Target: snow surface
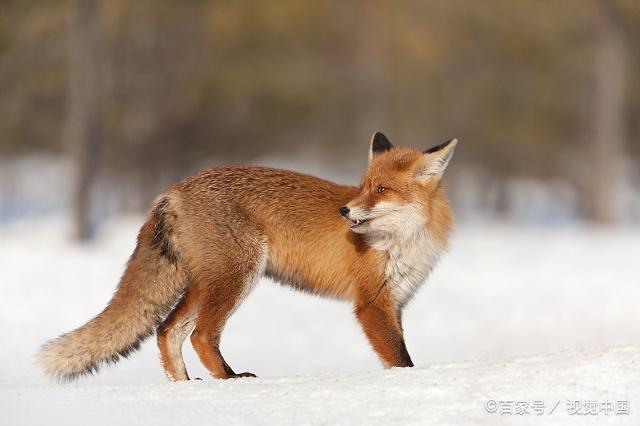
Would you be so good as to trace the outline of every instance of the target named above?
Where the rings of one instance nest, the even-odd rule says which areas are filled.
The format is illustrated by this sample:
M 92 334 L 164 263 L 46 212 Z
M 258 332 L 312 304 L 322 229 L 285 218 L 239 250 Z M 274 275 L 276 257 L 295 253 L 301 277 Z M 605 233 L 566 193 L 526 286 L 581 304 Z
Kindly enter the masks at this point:
M 601 412 L 596 415 L 570 414 L 567 398 L 604 402 L 630 401 L 640 388 L 640 348 L 626 348 L 601 352 L 567 353 L 502 362 L 473 362 L 454 364 L 438 364 L 427 367 L 353 373 L 309 375 L 293 377 L 181 383 L 150 383 L 118 385 L 94 385 L 52 386 L 4 385 L 0 390 L 4 416 L 14 425 L 56 423 L 86 425 L 134 424 L 139 425 L 178 424 L 318 424 L 510 424 L 516 421 L 525 424 L 555 424 L 605 422 L 620 424 L 637 424 L 639 418 L 631 402 L 629 415 Z M 488 401 L 517 401 L 533 404 L 534 399 L 543 402 L 543 410 L 538 414 L 530 408 L 522 414 L 489 413 L 485 407 Z
M 458 228 L 450 252 L 404 313 L 406 343 L 418 368 L 383 370 L 358 327 L 347 304 L 297 293 L 264 280 L 228 322 L 221 347 L 227 360 L 237 371 L 253 371 L 260 378 L 225 381 L 210 380 L 189 345 L 185 345 L 185 361 L 192 377 L 203 377 L 204 382 L 166 383 L 151 339 L 132 357 L 92 377 L 67 385 L 52 384 L 41 377 L 32 360 L 39 344 L 85 322 L 104 307 L 133 248 L 140 217 L 106 223 L 97 242 L 84 247 L 70 243 L 64 220 L 47 218 L 0 226 L 0 324 L 3 334 L 0 355 L 0 424 L 182 424 L 200 422 L 215 424 L 360 424 L 421 423 L 476 424 L 525 423 L 558 424 L 596 422 L 640 424 L 640 311 L 640 229 L 611 230 L 576 228 L 512 228 L 503 226 L 469 225 Z M 630 400 L 630 415 L 569 416 L 566 400 L 614 401 Z M 488 400 L 525 401 L 543 400 L 547 408 L 560 401 L 554 414 L 502 415 L 485 411 L 484 405 Z

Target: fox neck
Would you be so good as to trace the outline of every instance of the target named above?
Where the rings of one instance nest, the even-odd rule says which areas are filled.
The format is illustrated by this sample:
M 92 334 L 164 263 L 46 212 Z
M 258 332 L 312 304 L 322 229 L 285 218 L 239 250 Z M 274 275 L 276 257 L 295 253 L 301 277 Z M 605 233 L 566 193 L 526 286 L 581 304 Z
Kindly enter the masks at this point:
M 426 280 L 445 248 L 441 242 L 433 236 L 429 229 L 428 218 L 421 214 L 414 214 L 404 220 L 402 224 L 392 233 L 381 233 L 372 235 L 368 239 L 369 244 L 375 249 L 386 253 L 388 257 L 383 269 L 387 285 L 397 304 L 401 308 L 408 302 L 422 283 Z

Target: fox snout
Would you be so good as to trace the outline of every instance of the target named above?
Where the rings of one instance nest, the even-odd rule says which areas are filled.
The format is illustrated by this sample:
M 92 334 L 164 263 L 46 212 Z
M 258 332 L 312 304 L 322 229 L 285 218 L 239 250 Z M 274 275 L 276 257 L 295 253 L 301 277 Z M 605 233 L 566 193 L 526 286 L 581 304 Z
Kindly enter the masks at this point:
M 351 230 L 356 230 L 356 229 L 360 230 L 361 226 L 368 222 L 368 220 L 361 218 L 355 218 L 351 216 L 351 210 L 348 206 L 344 206 L 339 209 L 340 215 L 344 217 L 348 222 Z M 361 213 L 359 209 L 355 209 L 357 210 L 356 216 L 359 216 Z

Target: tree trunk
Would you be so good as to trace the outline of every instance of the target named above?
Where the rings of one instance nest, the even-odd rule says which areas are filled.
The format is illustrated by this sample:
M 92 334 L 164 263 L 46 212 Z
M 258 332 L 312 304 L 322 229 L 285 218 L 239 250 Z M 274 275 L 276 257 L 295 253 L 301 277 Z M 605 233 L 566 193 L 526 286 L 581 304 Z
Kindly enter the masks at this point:
M 371 137 L 375 131 L 387 132 L 393 144 L 393 134 L 391 134 L 391 100 L 390 92 L 391 56 L 388 24 L 383 2 L 374 0 L 365 0 L 358 3 L 357 44 L 355 74 L 358 100 L 355 129 L 356 140 L 361 141 Z
M 66 145 L 74 170 L 74 178 L 72 191 L 73 236 L 79 240 L 88 240 L 92 235 L 91 220 L 91 191 L 96 174 L 97 159 L 99 146 L 98 113 L 99 106 L 98 79 L 99 30 L 100 0 L 75 0 L 70 32 L 70 49 L 68 109 L 66 128 Z
M 593 126 L 589 146 L 589 170 L 584 179 L 586 212 L 588 218 L 596 223 L 611 224 L 620 220 L 620 192 L 623 169 L 625 89 L 627 48 L 616 14 L 615 7 L 606 0 L 601 0 L 599 4 L 600 15 L 597 33 L 594 72 L 595 82 L 593 94 Z

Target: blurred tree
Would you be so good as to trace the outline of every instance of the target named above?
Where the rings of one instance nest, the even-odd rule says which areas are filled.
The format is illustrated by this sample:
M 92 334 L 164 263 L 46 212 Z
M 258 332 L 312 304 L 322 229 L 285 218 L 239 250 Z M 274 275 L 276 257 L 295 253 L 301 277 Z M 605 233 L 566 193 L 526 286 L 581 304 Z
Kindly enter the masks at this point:
M 73 213 L 74 235 L 78 240 L 88 240 L 91 235 L 91 192 L 95 178 L 99 152 L 100 138 L 99 122 L 100 118 L 100 98 L 99 81 L 100 55 L 102 51 L 99 44 L 101 0 L 74 0 L 74 8 L 70 31 L 70 53 L 68 109 L 66 131 L 66 142 L 74 168 L 73 197 Z
M 392 17 L 390 16 L 392 5 L 387 2 L 379 0 L 362 0 L 357 3 L 355 25 L 357 42 L 356 47 L 355 64 L 353 68 L 354 94 L 357 101 L 354 129 L 354 140 L 365 141 L 372 135 L 374 130 L 383 130 L 390 133 L 392 126 L 392 79 L 391 70 L 392 64 L 390 40 L 392 36 L 390 28 Z
M 19 0 L 2 1 L 2 11 L 0 15 L 0 154 L 29 153 L 34 151 L 59 152 L 61 148 L 60 139 L 51 135 L 60 134 L 60 128 L 65 116 L 65 108 L 59 108 L 66 98 L 65 91 L 67 76 L 66 52 L 67 42 L 68 2 L 61 2 L 53 0 L 42 0 L 37 2 L 27 2 Z
M 589 142 L 589 168 L 583 172 L 587 174 L 581 181 L 583 189 L 586 215 L 591 220 L 606 224 L 616 223 L 620 218 L 620 205 L 623 173 L 624 169 L 625 107 L 627 60 L 629 53 L 622 28 L 622 22 L 617 5 L 609 0 L 598 0 L 597 4 L 600 12 L 597 17 L 595 33 L 594 76 L 592 132 Z

